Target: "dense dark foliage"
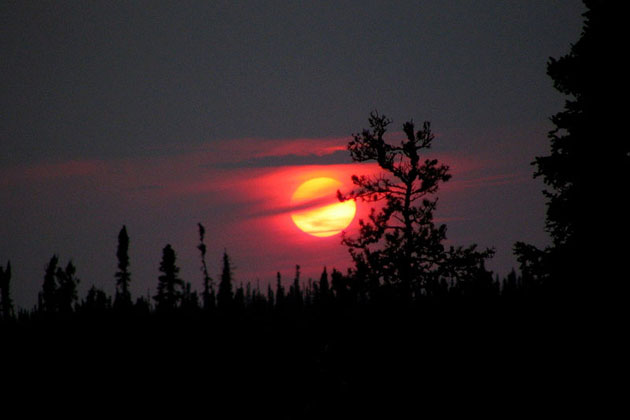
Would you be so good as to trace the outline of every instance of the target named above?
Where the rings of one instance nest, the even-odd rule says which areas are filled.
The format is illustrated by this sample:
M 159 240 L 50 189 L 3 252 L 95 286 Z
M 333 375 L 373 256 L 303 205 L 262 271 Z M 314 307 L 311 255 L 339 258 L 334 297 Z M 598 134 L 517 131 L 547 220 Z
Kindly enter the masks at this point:
M 228 412 L 240 419 L 254 414 L 279 418 L 333 418 L 377 414 L 396 417 L 396 411 L 422 404 L 425 411 L 452 396 L 473 398 L 477 375 L 510 384 L 512 392 L 501 397 L 501 388 L 489 384 L 486 404 L 520 391 L 526 384 L 513 380 L 512 373 L 522 378 L 541 373 L 534 347 L 542 339 L 551 347 L 560 338 L 549 334 L 554 324 L 545 318 L 551 311 L 520 276 L 514 273 L 504 280 L 480 278 L 478 283 L 466 281 L 465 292 L 461 285 L 446 286 L 441 294 L 421 294 L 412 299 L 396 294 L 365 294 L 354 273 L 323 268 L 320 278 L 303 281 L 298 265 L 293 279 L 283 282 L 280 276 L 264 290 L 250 284 L 234 286 L 234 275 L 228 254 L 224 254 L 220 288 L 215 302 L 186 298 L 185 283 L 179 279 L 174 249 L 164 247 L 157 293 L 153 303 L 140 296 L 128 307 L 117 306 L 102 290 L 92 287 L 82 300 L 74 302 L 71 311 L 61 309 L 72 300 L 63 300 L 58 287 L 34 309 L 3 320 L 2 329 L 4 357 L 22 362 L 8 366 L 16 385 L 37 377 L 37 384 L 49 384 L 44 394 L 58 400 L 64 392 L 53 384 L 69 381 L 79 402 L 117 405 L 123 402 L 156 413 L 169 409 L 193 409 L 201 400 L 208 413 Z M 57 267 L 58 259 L 54 256 L 45 273 L 48 285 L 73 272 Z M 112 392 L 120 397 L 112 401 L 108 397 Z
M 617 117 L 613 118 L 613 98 L 619 87 L 620 76 L 612 60 L 620 58 L 613 52 L 620 41 L 620 11 L 613 1 L 587 0 L 584 26 L 580 39 L 571 46 L 569 53 L 559 58 L 550 58 L 546 70 L 553 81 L 555 89 L 567 97 L 564 109 L 551 117 L 554 128 L 549 134 L 550 155 L 537 157 L 533 163 L 536 168 L 535 176 L 542 177 L 548 188 L 544 193 L 547 199 L 546 227 L 553 241 L 551 246 L 544 250 L 536 251 L 529 245 L 518 243 L 515 251 L 520 258 L 541 281 L 547 279 L 558 293 L 573 293 L 570 298 L 583 304 L 596 298 L 603 302 L 618 294 L 608 292 L 621 289 L 624 283 L 620 279 L 628 276 L 623 260 L 627 257 L 627 246 L 613 246 L 630 233 L 630 202 L 627 198 L 627 184 L 630 179 L 630 142 L 622 136 Z M 600 287 L 592 288 L 593 283 L 600 283 Z M 599 295 L 599 291 L 606 291 L 606 296 Z

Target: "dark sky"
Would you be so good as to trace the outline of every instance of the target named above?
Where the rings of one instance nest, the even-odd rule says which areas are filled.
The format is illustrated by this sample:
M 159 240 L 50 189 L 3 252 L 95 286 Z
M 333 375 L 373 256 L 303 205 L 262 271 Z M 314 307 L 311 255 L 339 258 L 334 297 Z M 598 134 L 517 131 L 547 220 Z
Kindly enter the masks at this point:
M 438 217 L 449 226 L 449 242 L 496 247 L 497 255 L 490 267 L 503 274 L 516 264 L 510 250 L 516 239 L 545 245 L 543 185 L 532 179 L 532 158 L 548 153 L 549 117 L 562 108 L 564 100 L 545 73 L 546 59 L 565 54 L 580 35 L 584 7 L 580 1 L 433 1 L 240 2 L 236 1 L 0 2 L 0 216 L 0 264 L 11 259 L 14 276 L 14 299 L 21 305 L 32 305 L 41 286 L 45 264 L 53 253 L 76 263 L 83 293 L 92 283 L 113 293 L 116 238 L 121 226 L 126 223 L 130 236 L 134 293 L 145 294 L 156 285 L 162 246 L 171 242 L 178 253 L 183 278 L 199 288 L 201 278 L 196 251 L 196 222 L 203 222 L 208 232 L 209 258 L 215 274 L 224 248 L 235 260 L 237 281 L 268 282 L 278 270 L 289 280 L 295 264 L 302 264 L 305 276 L 315 276 L 325 266 L 348 264 L 338 237 L 318 242 L 298 236 L 282 211 L 293 189 L 309 174 L 334 173 L 342 178 L 361 171 L 342 149 L 352 134 L 367 126 L 367 115 L 375 109 L 392 117 L 394 138 L 405 120 L 430 121 L 436 134 L 435 154 L 452 166 L 454 178 L 444 189 Z

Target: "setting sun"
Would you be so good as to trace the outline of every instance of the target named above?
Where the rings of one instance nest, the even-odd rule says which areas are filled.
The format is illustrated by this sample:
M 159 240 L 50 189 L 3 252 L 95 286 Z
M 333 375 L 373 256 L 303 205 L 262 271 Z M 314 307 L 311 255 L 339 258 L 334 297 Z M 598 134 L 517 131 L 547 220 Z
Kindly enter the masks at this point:
M 294 193 L 291 200 L 292 209 L 291 217 L 296 226 L 304 232 L 317 237 L 326 237 L 338 234 L 352 222 L 356 212 L 356 204 L 354 200 L 339 202 L 336 196 L 336 191 L 343 185 L 338 180 L 326 177 L 321 177 L 312 179 L 301 184 Z

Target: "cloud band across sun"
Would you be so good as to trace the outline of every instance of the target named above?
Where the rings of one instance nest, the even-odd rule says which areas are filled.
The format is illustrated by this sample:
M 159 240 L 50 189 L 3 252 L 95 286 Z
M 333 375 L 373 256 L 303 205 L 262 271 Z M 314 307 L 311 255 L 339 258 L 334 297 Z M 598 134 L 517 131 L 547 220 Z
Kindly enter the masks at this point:
M 298 208 L 291 213 L 291 218 L 297 227 L 304 232 L 317 237 L 327 237 L 341 233 L 352 221 L 356 213 L 356 204 L 353 199 L 342 202 L 336 201 L 336 192 L 344 185 L 337 180 L 329 177 L 317 177 L 302 183 L 293 194 L 291 200 L 292 205 Z

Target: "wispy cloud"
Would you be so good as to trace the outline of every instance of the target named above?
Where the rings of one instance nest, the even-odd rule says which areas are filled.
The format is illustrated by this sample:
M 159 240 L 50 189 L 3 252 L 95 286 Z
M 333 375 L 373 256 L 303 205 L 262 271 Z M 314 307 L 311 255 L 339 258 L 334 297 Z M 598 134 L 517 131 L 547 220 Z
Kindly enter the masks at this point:
M 346 148 L 349 138 L 309 138 L 287 139 L 260 139 L 246 138 L 216 141 L 203 147 L 198 152 L 207 156 L 206 162 L 202 163 L 203 167 L 225 168 L 254 167 L 266 167 L 302 165 L 351 163 Z

